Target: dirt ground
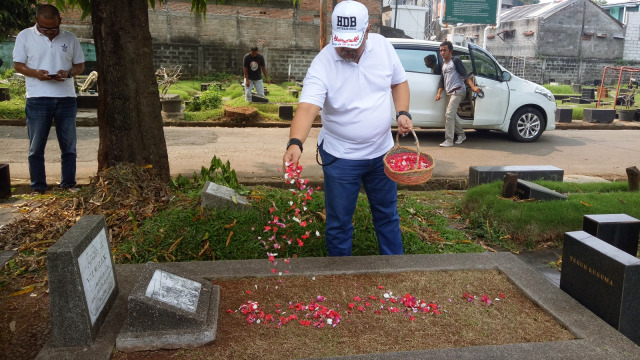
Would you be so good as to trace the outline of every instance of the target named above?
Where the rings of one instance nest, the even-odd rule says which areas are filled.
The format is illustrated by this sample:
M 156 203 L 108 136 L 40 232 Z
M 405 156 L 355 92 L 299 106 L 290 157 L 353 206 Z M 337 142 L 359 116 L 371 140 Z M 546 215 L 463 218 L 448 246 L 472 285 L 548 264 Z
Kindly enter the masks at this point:
M 124 360 L 151 359 L 291 359 L 441 348 L 568 340 L 575 337 L 528 299 L 499 271 L 450 271 L 446 272 L 416 272 L 392 274 L 345 275 L 312 277 L 250 278 L 211 281 L 222 289 L 216 340 L 209 345 L 193 349 L 150 351 L 131 353 L 116 352 L 112 359 Z M 23 283 L 11 285 L 12 290 L 28 289 L 23 294 L 0 298 L 0 355 L 2 359 L 33 359 L 50 337 L 47 285 L 40 283 L 30 284 L 27 278 Z M 247 320 L 250 312 L 241 311 L 256 302 L 264 317 L 256 316 L 251 323 Z M 326 322 L 328 308 L 341 316 L 339 321 Z

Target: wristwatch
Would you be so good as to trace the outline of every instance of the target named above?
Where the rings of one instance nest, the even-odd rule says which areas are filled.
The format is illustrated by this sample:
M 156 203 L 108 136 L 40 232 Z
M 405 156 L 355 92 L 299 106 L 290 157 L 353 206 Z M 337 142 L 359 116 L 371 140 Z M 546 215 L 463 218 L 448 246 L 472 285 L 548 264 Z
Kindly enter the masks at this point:
M 73 69 L 69 69 L 68 72 L 67 78 L 72 78 L 73 77 L 71 71 Z
M 288 142 L 286 148 L 287 149 L 292 145 L 297 145 L 300 149 L 301 152 L 303 152 L 303 145 L 302 141 L 296 138 L 290 138 Z
M 399 116 L 401 115 L 405 115 L 406 116 L 411 120 L 412 120 L 412 117 L 410 113 L 406 111 L 399 111 L 396 115 L 396 121 L 397 121 Z

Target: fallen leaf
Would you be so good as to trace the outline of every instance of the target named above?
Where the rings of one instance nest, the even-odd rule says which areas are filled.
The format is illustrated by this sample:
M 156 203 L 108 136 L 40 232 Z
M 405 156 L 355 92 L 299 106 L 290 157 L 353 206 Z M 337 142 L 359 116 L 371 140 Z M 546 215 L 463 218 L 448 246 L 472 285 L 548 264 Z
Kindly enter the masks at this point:
M 586 206 L 591 207 L 592 205 L 584 201 L 581 201 L 581 205 L 582 204 Z
M 10 321 L 9 327 L 11 332 L 15 333 L 16 329 L 16 322 L 15 320 L 11 322 Z
M 26 287 L 25 287 L 19 291 L 8 295 L 8 297 L 12 297 L 21 295 L 27 293 L 32 292 L 35 288 L 35 286 L 37 285 L 33 284 Z
M 181 241 L 184 237 L 183 235 L 182 237 L 181 237 L 175 241 L 173 245 L 172 245 L 168 251 L 168 253 L 170 253 L 174 251 L 177 247 Z
M 226 243 L 225 247 L 226 245 L 226 248 L 229 244 L 231 238 L 233 234 L 233 231 L 231 231 L 228 236 Z
M 236 225 L 237 223 L 237 219 L 234 219 L 233 223 L 229 224 L 224 226 L 225 229 L 230 229 Z

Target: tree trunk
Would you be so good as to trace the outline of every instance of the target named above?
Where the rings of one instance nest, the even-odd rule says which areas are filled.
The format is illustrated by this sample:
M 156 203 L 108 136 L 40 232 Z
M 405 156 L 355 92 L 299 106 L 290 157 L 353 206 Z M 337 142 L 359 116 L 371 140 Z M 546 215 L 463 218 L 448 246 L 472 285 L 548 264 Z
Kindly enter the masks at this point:
M 517 189 L 518 174 L 517 173 L 507 172 L 504 178 L 503 187 L 502 197 L 506 198 L 510 198 L 514 196 Z
M 99 105 L 98 110 L 99 141 L 98 158 L 98 170 L 110 167 L 118 163 L 131 163 L 139 165 L 152 164 L 155 174 L 168 181 L 170 177 L 169 164 L 161 114 L 161 107 L 153 62 L 152 43 L 149 27 L 147 1 L 133 0 L 93 0 L 91 12 L 98 70 Z

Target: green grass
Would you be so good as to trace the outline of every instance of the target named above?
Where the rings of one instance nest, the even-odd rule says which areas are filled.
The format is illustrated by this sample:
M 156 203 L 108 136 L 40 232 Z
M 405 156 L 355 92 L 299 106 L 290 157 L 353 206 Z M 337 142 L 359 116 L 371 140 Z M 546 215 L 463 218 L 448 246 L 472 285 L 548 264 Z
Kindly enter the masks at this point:
M 26 118 L 25 109 L 25 99 L 17 99 L 12 96 L 10 101 L 4 101 L 0 102 L 0 119 L 22 119 Z
M 140 263 L 151 261 L 163 262 L 172 261 L 263 259 L 267 258 L 266 252 L 277 252 L 279 260 L 289 257 L 315 257 L 327 255 L 324 237 L 324 222 L 321 214 L 324 208 L 324 193 L 317 190 L 298 219 L 310 221 L 305 228 L 290 220 L 283 221 L 287 226 L 276 233 L 279 240 L 280 249 L 265 249 L 264 241 L 270 245 L 269 237 L 273 234 L 264 230 L 275 214 L 280 214 L 281 220 L 293 216 L 290 201 L 296 202 L 295 196 L 290 190 L 265 187 L 254 187 L 248 197 L 253 207 L 252 211 L 242 212 L 227 210 L 203 209 L 199 207 L 199 192 L 191 192 L 176 197 L 170 209 L 155 214 L 153 218 L 141 222 L 132 237 L 121 244 L 115 251 L 116 261 Z M 482 247 L 468 240 L 463 231 L 449 228 L 447 218 L 438 211 L 439 207 L 420 193 L 402 193 L 398 196 L 405 254 L 418 254 L 460 252 L 482 252 Z M 377 242 L 368 203 L 365 195 L 360 195 L 354 216 L 353 255 L 360 256 L 378 254 Z M 309 235 L 301 248 L 295 240 L 289 244 L 280 237 L 285 234 L 288 239 L 301 238 L 308 231 Z M 441 240 L 426 242 L 417 232 L 433 234 Z M 272 215 L 270 211 L 272 207 L 276 209 Z M 437 192 L 443 197 L 445 192 Z
M 485 238 L 489 243 L 510 248 L 524 247 L 533 248 L 545 242 L 561 242 L 564 232 L 581 230 L 584 214 L 605 214 L 624 213 L 636 218 L 640 218 L 640 195 L 629 192 L 627 182 L 597 183 L 589 183 L 585 184 L 541 181 L 535 181 L 539 184 L 568 196 L 568 200 L 521 202 L 500 198 L 502 190 L 502 181 L 470 188 L 466 193 L 462 203 L 463 211 L 469 219 L 476 236 Z
M 571 85 L 556 85 L 544 84 L 543 86 L 550 91 L 555 95 L 562 94 L 574 94 L 574 92 Z

